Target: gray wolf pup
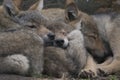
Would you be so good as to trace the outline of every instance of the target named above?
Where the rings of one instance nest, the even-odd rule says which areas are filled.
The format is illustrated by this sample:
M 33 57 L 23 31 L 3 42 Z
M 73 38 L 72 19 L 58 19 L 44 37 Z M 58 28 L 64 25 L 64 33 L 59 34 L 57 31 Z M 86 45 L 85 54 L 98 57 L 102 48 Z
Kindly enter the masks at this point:
M 48 41 L 54 37 L 54 35 L 52 35 L 51 31 L 50 31 L 46 28 L 43 26 L 47 20 L 40 12 L 43 7 L 43 0 L 40 0 L 38 5 L 35 10 L 20 11 L 15 4 L 13 0 L 4 0 L 3 4 L 0 8 L 1 11 L 0 12 L 0 49 L 0 73 L 14 73 L 24 75 L 34 76 L 36 73 L 36 75 L 40 75 L 43 70 L 43 58 L 44 42 Z

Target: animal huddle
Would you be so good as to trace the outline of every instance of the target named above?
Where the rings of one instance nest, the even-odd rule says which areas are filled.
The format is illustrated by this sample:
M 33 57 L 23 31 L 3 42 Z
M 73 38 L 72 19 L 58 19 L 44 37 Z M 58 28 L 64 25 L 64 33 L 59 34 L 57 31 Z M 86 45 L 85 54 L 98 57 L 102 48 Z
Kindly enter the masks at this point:
M 120 38 L 119 34 L 120 30 L 120 15 L 118 14 L 111 14 L 107 15 L 105 14 L 93 15 L 89 15 L 79 10 L 74 0 L 66 0 L 66 8 L 64 9 L 57 9 L 59 8 L 51 9 L 43 9 L 43 0 L 40 0 L 36 3 L 31 6 L 28 10 L 24 11 L 19 10 L 21 0 L 4 0 L 3 3 L 0 8 L 0 72 L 1 74 L 6 73 L 18 74 L 26 76 L 32 76 L 39 75 L 43 74 L 55 77 L 61 77 L 64 75 L 72 77 L 87 78 L 93 78 L 99 76 L 104 76 L 115 73 L 120 71 L 120 48 L 119 50 L 120 44 Z

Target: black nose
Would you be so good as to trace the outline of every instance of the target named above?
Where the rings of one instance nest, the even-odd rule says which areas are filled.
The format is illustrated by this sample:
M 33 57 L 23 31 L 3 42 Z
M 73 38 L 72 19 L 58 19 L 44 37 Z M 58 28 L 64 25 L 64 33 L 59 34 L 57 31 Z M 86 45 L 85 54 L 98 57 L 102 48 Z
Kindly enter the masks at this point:
M 62 47 L 64 43 L 64 40 L 62 39 L 59 39 L 55 40 L 55 42 L 58 47 Z
M 50 33 L 47 35 L 50 40 L 54 40 L 55 38 L 55 37 L 54 33 Z

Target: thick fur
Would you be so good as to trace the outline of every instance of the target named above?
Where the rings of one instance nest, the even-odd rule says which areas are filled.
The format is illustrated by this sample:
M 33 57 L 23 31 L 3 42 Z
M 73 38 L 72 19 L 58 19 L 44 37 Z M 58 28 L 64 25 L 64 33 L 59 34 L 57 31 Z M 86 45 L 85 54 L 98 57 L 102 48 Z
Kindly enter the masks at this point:
M 84 46 L 84 42 L 82 33 L 78 30 L 73 30 L 75 31 L 70 32 L 70 34 L 68 34 L 69 39 L 70 39 L 69 43 L 69 47 L 66 48 L 68 49 L 63 49 L 55 47 L 49 47 L 45 49 L 45 56 L 44 54 L 45 58 L 44 71 L 45 74 L 56 77 L 62 77 L 64 75 L 75 77 L 77 77 L 77 76 L 80 72 L 83 67 L 85 66 L 87 59 L 87 54 Z
M 14 73 L 19 74 L 32 76 L 36 75 L 40 75 L 42 73 L 43 69 L 43 59 L 44 41 L 44 36 L 46 40 L 47 34 L 49 34 L 49 30 L 48 30 L 43 26 L 46 21 L 46 18 L 40 14 L 40 9 L 41 11 L 42 7 L 37 7 L 37 9 L 24 11 L 20 11 L 16 6 L 14 2 L 11 0 L 4 0 L 3 4 L 0 8 L 0 45 L 0 66 L 1 64 L 0 69 L 2 68 L 2 70 L 0 70 L 0 73 Z M 44 4 L 40 2 L 38 6 L 42 5 Z M 11 60 L 19 60 L 17 61 L 13 61 Z M 19 62 L 22 64 L 17 64 Z M 21 59 L 20 56 L 17 55 L 21 55 Z M 3 64 L 4 62 L 5 64 L 5 65 Z M 9 67 L 7 66 L 8 64 L 9 66 Z M 4 65 L 4 69 L 3 67 Z M 22 59 L 24 60 L 21 60 Z
M 24 11 L 20 11 L 17 7 L 16 5 L 15 7 L 15 2 L 14 2 L 11 0 L 4 0 L 3 5 L 0 6 L 0 18 L 1 16 L 0 21 L 0 26 L 1 24 L 0 29 L 0 31 L 5 31 L 13 29 L 15 29 L 23 27 L 31 27 L 33 28 L 40 27 L 40 25 L 42 25 L 46 24 L 47 20 L 46 17 L 43 16 L 40 12 L 42 8 L 39 9 L 37 6 L 34 10 L 29 10 L 31 9 Z M 41 5 L 40 2 L 39 4 Z
M 119 34 L 118 36 L 119 29 L 120 23 L 119 25 L 120 19 L 120 15 L 115 13 L 111 13 L 111 14 L 106 15 L 108 14 L 94 15 L 90 16 L 89 14 L 89 17 L 93 18 L 93 23 L 96 23 L 97 27 L 96 28 L 98 29 L 98 33 L 103 43 L 104 43 L 105 49 L 107 53 L 104 53 L 102 57 L 104 58 L 102 59 L 100 53 L 99 55 L 98 53 L 96 57 L 93 53 L 92 55 L 95 60 L 97 60 L 94 58 L 98 57 L 98 60 L 100 60 L 100 59 L 104 61 L 102 62 L 104 63 L 97 65 L 96 64 L 93 59 L 92 61 L 95 65 L 90 64 L 92 65 L 89 65 L 89 67 L 86 69 L 86 67 L 81 74 L 81 75 L 83 74 L 85 76 L 90 76 L 89 73 L 91 73 L 91 75 L 94 74 L 90 72 L 88 71 L 91 70 L 92 71 L 96 74 L 96 72 L 98 70 L 98 72 L 97 76 L 99 74 L 101 76 L 105 76 L 110 74 L 119 72 L 120 70 L 119 66 L 118 68 L 119 64 Z M 94 32 L 96 29 L 95 29 L 91 27 L 91 28 Z M 94 67 L 94 69 L 91 68 L 92 69 L 89 69 L 92 66 L 93 67 Z M 87 75 L 84 73 L 88 73 L 88 75 Z M 87 19 L 87 20 L 91 21 L 88 19 Z M 97 70 L 96 70 L 95 69 L 96 68 L 97 69 Z M 87 28 L 86 26 L 85 28 Z M 88 31 L 87 29 L 86 31 Z M 87 70 L 88 68 L 89 70 L 88 70 Z
M 43 68 L 43 41 L 41 37 L 40 37 L 36 34 L 31 31 L 23 30 L 19 31 L 9 32 L 1 32 L 0 35 L 0 43 L 1 41 L 0 46 L 1 44 L 0 49 L 0 53 L 1 59 L 2 57 L 6 59 L 9 59 L 4 57 L 7 57 L 10 55 L 21 54 L 27 57 L 30 63 L 30 68 L 29 68 L 27 72 L 26 70 L 24 74 L 22 70 L 20 70 L 22 71 L 18 73 L 23 73 L 24 75 L 29 73 L 30 74 L 40 74 L 42 72 Z M 14 71 L 10 71 L 14 69 L 10 69 L 13 67 L 10 68 L 7 67 L 3 68 L 4 73 L 5 71 L 9 71 L 9 73 L 14 73 L 12 72 L 16 73 Z M 25 67 L 21 65 L 24 70 Z M 17 67 L 19 71 L 19 67 L 21 66 Z M 6 64 L 7 66 L 7 61 Z M 8 65 L 10 64 L 9 62 Z M 15 63 L 10 63 L 13 64 Z M 17 72 L 17 69 L 16 70 Z
M 92 55 L 93 56 L 93 59 L 92 59 L 92 57 L 91 58 L 88 58 L 90 62 L 89 63 L 91 63 L 91 64 L 88 64 L 86 65 L 85 69 L 82 70 L 80 75 L 85 77 L 94 77 L 96 75 L 97 76 L 97 75 L 100 75 L 100 76 L 106 76 L 106 75 L 109 75 L 114 73 L 116 73 L 120 71 L 120 68 L 118 67 L 119 66 L 119 35 L 118 35 L 118 32 L 119 32 L 119 26 L 120 26 L 119 22 L 120 22 L 120 15 L 119 14 L 112 13 L 112 14 L 106 15 L 106 14 L 101 14 L 101 15 L 99 14 L 99 15 L 93 15 L 91 16 L 89 15 L 89 17 L 93 18 L 93 22 L 96 23 L 99 35 L 101 38 L 102 41 L 103 41 L 104 44 L 107 51 L 107 54 L 104 54 L 103 58 L 105 59 L 103 60 L 104 62 L 102 64 L 99 64 L 99 65 L 98 64 L 96 65 L 96 61 L 95 61 L 96 59 L 95 58 L 97 57 L 94 56 L 94 54 Z M 100 56 L 100 54 L 97 55 L 99 57 L 99 60 L 101 56 Z M 96 29 L 92 28 L 93 32 Z M 93 73 L 90 72 L 93 71 Z M 95 75 L 92 74 L 94 73 Z M 94 58 L 95 60 L 93 60 Z M 97 73 L 97 72 L 99 72 Z M 88 73 L 86 74 L 86 73 Z M 89 20 L 89 19 L 88 19 Z M 87 28 L 87 27 L 86 27 Z M 102 59 L 102 58 L 101 58 Z M 90 70 L 91 70 L 91 71 Z
M 51 8 L 49 9 L 44 9 L 41 11 L 43 15 L 47 17 L 48 19 L 53 20 L 60 19 L 64 19 L 65 15 L 64 13 L 64 9 L 56 8 Z
M 67 0 L 67 5 L 65 10 L 65 15 L 64 12 L 63 14 L 64 10 L 59 9 L 55 9 L 55 11 L 56 12 L 50 13 L 55 17 L 53 18 L 57 18 L 58 15 L 57 15 L 53 15 L 58 12 L 61 12 L 61 14 L 59 13 L 60 19 L 61 20 L 68 24 L 70 25 L 68 26 L 72 26 L 68 28 L 73 30 L 73 29 L 77 27 L 79 29 L 80 29 L 84 36 L 85 46 L 87 50 L 89 55 L 86 66 L 81 72 L 79 75 L 83 77 L 96 77 L 97 75 L 97 64 L 95 63 L 100 63 L 104 62 L 105 61 L 105 65 L 108 60 L 110 55 L 110 57 L 112 56 L 112 52 L 110 46 L 112 44 L 108 44 L 109 42 L 110 41 L 106 41 L 105 37 L 107 37 L 105 33 L 104 35 L 104 31 L 108 30 L 107 29 L 105 30 L 101 30 L 105 28 L 101 28 L 101 26 L 104 26 L 104 23 L 101 22 L 105 20 L 107 19 L 102 18 L 105 19 L 103 20 L 99 20 L 100 22 L 96 21 L 94 17 L 87 14 L 79 10 L 78 9 L 76 5 L 75 4 L 74 0 Z M 47 15 L 49 16 L 49 10 L 51 9 L 46 10 L 47 13 L 44 15 L 48 16 Z M 118 20 L 116 20 L 119 27 L 118 21 L 119 23 L 119 18 Z M 109 23 L 108 21 L 110 20 L 107 20 L 107 24 L 108 23 Z M 112 21 L 111 19 L 110 23 Z M 113 22 L 115 22 L 114 19 Z M 50 19 L 52 18 L 51 16 Z M 100 27 L 98 27 L 99 25 Z M 102 32 L 102 36 L 101 34 Z M 100 23 L 102 24 L 99 24 Z M 103 65 L 104 63 L 102 64 Z
M 62 21 L 66 24 L 70 26 L 68 29 L 69 31 L 70 29 L 73 30 L 77 27 L 77 28 L 81 29 L 82 33 L 83 33 L 85 42 L 85 46 L 89 53 L 92 54 L 92 55 L 97 62 L 100 63 L 104 61 L 109 54 L 108 54 L 110 50 L 108 51 L 106 48 L 107 45 L 102 44 L 104 43 L 104 42 L 101 37 L 100 35 L 99 37 L 99 33 L 96 22 L 94 21 L 93 17 L 92 17 L 85 13 L 81 11 L 79 11 L 73 0 L 71 1 L 66 2 L 68 3 L 65 10 L 63 9 L 56 8 L 54 9 L 45 9 L 45 10 L 43 9 L 42 11 L 44 15 L 45 16 L 49 16 L 47 17 L 51 20 L 54 19 L 56 21 Z M 71 17 L 75 18 L 72 20 L 69 18 Z M 75 12 L 77 13 L 74 13 Z
M 119 52 L 119 41 L 120 39 L 118 34 L 120 30 L 119 28 L 120 24 L 120 15 L 118 14 L 113 14 L 111 15 L 106 15 L 94 16 L 94 18 L 98 26 L 98 28 L 100 32 L 101 35 L 105 41 L 109 44 L 113 54 L 113 59 L 111 63 L 106 65 L 100 66 L 99 69 L 100 67 L 100 72 L 104 72 L 104 75 L 106 75 L 118 72 L 120 71 L 120 69 L 119 64 L 120 66 L 119 55 L 120 55 Z
M 100 63 L 104 62 L 108 61 L 109 57 L 113 56 L 113 60 L 111 64 L 109 61 L 110 65 L 109 66 L 107 62 L 107 66 L 105 65 L 104 67 L 102 63 L 102 66 L 99 66 L 101 72 L 105 72 L 105 74 L 110 74 L 119 71 L 120 67 L 119 69 L 119 34 L 118 36 L 119 28 L 120 24 L 118 23 L 120 22 L 119 15 L 110 17 L 111 16 L 103 15 L 99 17 L 97 16 L 91 16 L 79 10 L 75 4 L 74 0 L 67 0 L 67 7 L 66 5 L 65 15 L 63 12 L 65 11 L 60 9 L 55 9 L 56 13 L 52 11 L 51 15 L 49 9 L 48 11 L 45 15 L 49 17 L 50 19 L 54 19 L 53 18 L 56 20 L 55 18 L 58 18 L 58 15 L 60 18 L 64 18 L 62 20 L 71 26 L 73 26 L 69 29 L 75 29 L 75 27 L 78 27 L 82 32 L 84 36 L 85 44 L 85 46 L 89 54 L 88 57 L 87 63 L 85 67 L 81 72 L 79 75 L 82 76 L 80 75 L 87 77 L 93 77 L 97 76 L 97 67 L 96 63 Z M 55 15 L 59 13 L 58 12 L 62 14 L 57 15 Z M 57 26 L 61 26 L 59 25 L 54 25 Z M 51 16 L 52 14 L 53 16 L 52 18 Z M 62 38 L 64 38 L 63 35 Z M 112 53 L 113 51 L 113 55 Z M 43 12 L 44 14 L 44 11 Z M 50 17 L 49 16 L 50 14 Z M 66 70 L 65 71 L 66 73 Z
M 110 15 L 97 15 L 91 16 L 83 12 L 78 10 L 73 1 L 73 3 L 70 3 L 71 7 L 76 8 L 76 9 L 71 9 L 70 7 L 67 7 L 67 10 L 70 11 L 70 8 L 71 10 L 70 14 L 72 14 L 70 19 L 68 16 L 66 17 L 69 21 L 71 24 L 76 21 L 78 24 L 80 19 L 82 24 L 83 23 L 81 27 L 81 30 L 84 36 L 85 44 L 85 46 L 88 51 L 92 57 L 90 58 L 88 57 L 89 61 L 92 63 L 90 65 L 86 64 L 87 68 L 86 66 L 85 69 L 81 70 L 84 72 L 80 73 L 88 77 L 93 77 L 93 73 L 90 72 L 92 71 L 94 72 L 94 76 L 96 75 L 97 77 L 96 70 L 97 72 L 96 68 L 99 67 L 99 70 L 100 74 L 108 75 L 109 74 L 115 73 L 120 71 L 119 64 L 120 66 L 119 59 L 119 35 L 118 35 L 120 23 L 120 15 L 118 14 L 114 14 L 114 13 Z M 97 67 L 96 62 L 99 63 L 104 62 L 108 62 L 107 65 L 103 65 L 104 63 L 102 65 L 101 67 L 100 65 L 98 66 Z M 112 59 L 108 57 L 112 57 L 113 58 L 112 62 L 109 62 L 109 60 L 107 59 Z M 85 74 L 88 73 L 87 75 Z M 71 11 L 73 10 L 73 12 Z M 94 63 L 95 65 L 93 65 Z M 79 27 L 79 24 L 78 25 Z M 89 75 L 90 74 L 92 75 Z
M 95 18 L 79 10 L 78 9 L 74 2 L 74 1 L 71 3 L 69 3 L 69 6 L 71 6 L 66 8 L 66 12 L 70 12 L 68 13 L 70 14 L 66 15 L 66 19 L 70 21 L 67 22 L 72 25 L 77 27 L 81 26 L 81 28 L 80 29 L 82 32 L 83 33 L 85 42 L 85 46 L 89 54 L 86 66 L 85 67 L 81 72 L 80 75 L 80 77 L 96 77 L 98 75 L 97 72 L 97 65 L 95 64 L 99 63 L 106 62 L 107 58 L 110 58 L 108 57 L 112 56 L 109 44 L 107 44 L 105 43 L 105 39 L 103 39 L 104 34 L 105 35 L 102 31 L 101 33 L 103 33 L 103 35 L 100 34 L 100 31 L 98 27 L 99 26 L 98 23 L 101 23 L 102 25 L 101 21 L 103 20 L 98 20 L 101 22 L 96 23 L 95 19 L 93 19 Z M 101 30 L 104 29 L 103 27 Z M 74 24 L 77 23 L 77 25 Z M 81 25 L 80 24 L 81 22 Z M 101 28 L 101 25 L 100 26 Z
M 67 34 L 74 30 L 74 29 L 76 29 L 76 28 L 78 29 L 81 30 L 82 28 L 81 26 L 83 26 L 83 24 L 87 23 L 87 22 L 85 22 L 86 21 L 86 19 L 92 20 L 91 19 L 94 20 L 86 14 L 82 13 L 84 16 L 82 16 L 82 19 L 84 19 L 84 21 L 85 23 L 83 23 L 81 24 L 81 21 L 80 18 L 81 18 L 81 16 L 78 16 L 77 14 L 78 18 L 75 18 L 75 20 L 72 20 L 72 22 L 69 17 L 74 15 L 70 15 L 68 14 L 70 10 L 72 10 L 72 9 L 67 10 L 67 8 L 71 7 L 71 8 L 75 6 L 69 5 L 68 3 L 66 8 L 66 10 L 62 10 L 62 9 L 53 9 L 53 10 L 55 10 L 55 12 L 51 11 L 51 16 L 49 15 L 50 10 L 52 10 L 52 9 L 48 9 L 43 11 L 43 12 L 48 12 L 44 14 L 44 15 L 48 16 L 49 19 L 52 19 L 53 17 L 51 17 L 51 16 L 54 16 L 54 19 L 56 20 L 49 24 L 47 27 L 49 29 L 55 33 L 56 37 L 55 39 L 63 39 L 64 40 L 65 39 L 65 35 L 64 34 Z M 49 63 L 49 65 L 53 63 L 55 63 L 54 60 L 51 61 L 49 62 L 49 61 L 46 61 L 49 60 L 49 57 L 47 58 L 47 60 L 45 60 L 45 72 L 50 71 L 50 72 L 46 73 L 50 75 L 50 72 L 51 72 L 52 75 L 58 74 L 58 72 L 60 72 L 59 75 L 56 76 L 59 77 L 62 76 L 62 73 L 66 73 L 66 68 L 62 68 L 62 69 L 60 68 L 60 69 L 57 68 L 57 69 L 55 68 L 55 69 L 53 67 L 49 67 L 48 65 L 46 65 L 46 62 L 47 62 L 47 64 Z M 89 57 L 86 64 L 86 66 L 88 65 L 88 67 L 85 67 L 85 68 L 87 68 L 87 69 L 84 69 L 84 67 L 80 69 L 83 69 L 82 71 L 80 70 L 76 72 L 76 75 L 78 75 L 78 74 L 81 76 L 81 74 L 84 74 L 84 71 L 86 72 L 87 71 L 89 73 L 89 70 L 90 72 L 93 71 L 93 73 L 95 73 L 95 75 L 92 76 L 96 76 L 97 74 L 96 74 L 96 68 L 94 69 L 94 66 L 93 65 L 95 64 L 96 65 L 96 62 L 94 62 L 94 60 L 93 60 L 92 56 L 90 56 L 90 58 Z M 78 46 L 80 48 L 80 44 L 81 44 L 81 42 L 78 43 L 77 45 L 76 43 L 74 42 L 75 40 L 73 40 L 73 42 L 75 45 L 72 45 L 72 43 L 71 43 L 71 47 L 73 48 L 70 51 L 73 51 L 74 52 L 75 51 L 76 54 L 77 54 L 77 50 L 76 49 L 78 49 Z M 53 50 L 50 50 L 52 56 L 52 54 L 61 54 L 59 52 L 63 52 L 61 51 L 61 48 L 59 52 L 58 51 L 56 51 L 56 49 L 52 48 Z M 85 55 L 86 53 L 89 53 L 86 51 L 86 53 L 84 54 L 84 53 L 82 53 L 82 51 L 84 51 L 84 50 L 81 50 L 83 47 L 81 47 L 81 49 L 80 49 L 81 51 L 78 51 L 78 52 L 81 52 L 80 54 L 82 55 L 80 56 L 81 60 L 83 57 L 88 57 Z M 90 21 L 90 23 L 91 25 L 90 26 L 92 27 L 95 23 L 92 23 L 92 21 Z M 97 48 L 98 45 L 97 46 L 93 46 L 93 49 L 97 50 L 96 48 Z M 85 41 L 85 44 L 84 45 L 86 45 L 86 41 L 89 41 L 85 38 L 83 37 Z M 99 48 L 104 47 L 101 44 L 100 47 L 98 47 L 98 50 L 99 50 Z M 81 63 L 81 64 L 78 65 L 84 65 L 84 62 Z M 54 15 L 57 14 L 58 12 L 61 12 L 58 15 Z M 62 63 L 64 63 L 65 61 L 64 59 L 62 59 L 63 60 Z M 76 63 L 77 61 L 80 61 L 80 60 L 76 60 L 74 63 Z M 45 53 L 47 56 L 48 54 L 50 55 L 49 53 Z M 86 59 L 85 58 L 82 61 L 86 61 Z M 97 34 L 99 33 L 97 31 L 99 30 L 96 30 Z M 57 58 L 54 59 L 59 59 L 58 55 Z M 72 4 L 74 4 L 74 1 L 72 2 Z M 87 38 L 89 38 L 89 36 L 86 36 Z M 72 54 L 71 52 L 69 52 L 69 54 Z M 52 69 L 52 71 L 47 69 Z M 57 73 L 55 71 L 59 70 Z M 101 40 L 99 40 L 100 38 L 98 38 L 99 41 L 101 41 Z M 97 29 L 95 25 L 95 29 Z M 77 38 L 79 39 L 79 37 L 76 38 L 77 41 Z M 49 51 L 49 49 L 45 51 Z M 82 75 L 82 77 L 84 77 L 84 75 Z M 63 58 L 65 55 L 63 55 Z M 71 55 L 69 57 L 74 55 Z M 87 63 L 90 63 L 90 64 L 87 64 Z M 67 65 L 70 65 L 70 64 L 67 64 Z M 55 67 L 58 65 L 55 65 Z M 88 77 L 85 75 L 85 77 Z M 59 18 L 58 16 L 60 16 Z M 97 42 L 97 40 L 95 42 Z M 91 46 L 89 46 L 91 48 Z M 69 47 L 68 49 L 70 49 Z M 52 53 L 51 51 L 53 51 Z M 92 31 L 91 32 L 93 33 Z M 74 12 L 74 10 L 73 11 Z M 76 16 L 76 14 L 75 15 Z M 61 33 L 63 33 L 61 34 Z M 73 47 L 74 46 L 74 48 Z M 70 58 L 70 59 L 72 59 Z M 92 59 L 90 60 L 90 59 Z M 57 63 L 59 63 L 57 62 Z M 61 66 L 59 65 L 59 66 Z M 90 71 L 90 70 L 92 70 Z M 54 72 L 52 73 L 52 72 Z M 68 72 L 67 73 L 68 74 Z M 59 76 L 59 75 L 61 75 Z M 69 0 L 68 0 L 69 1 Z M 71 4 L 71 3 L 70 3 Z M 76 8 L 76 7 L 75 7 Z M 74 14 L 74 13 L 73 13 Z M 83 21 L 82 22 L 83 22 Z M 89 24 L 88 24 L 89 25 Z M 88 30 L 89 30 L 89 29 Z M 76 34 L 75 34 L 76 35 Z M 84 34 L 83 34 L 84 35 Z M 94 36 L 94 35 L 93 35 Z M 91 37 L 91 36 L 90 36 Z M 81 41 L 81 40 L 80 40 Z M 94 42 L 94 41 L 93 42 Z M 88 43 L 88 42 L 87 42 Z M 90 42 L 89 42 L 90 43 Z M 101 43 L 101 42 L 100 42 Z M 80 43 L 80 44 L 79 43 Z M 92 44 L 92 43 L 91 43 Z M 85 47 L 85 46 L 84 46 Z M 50 48 L 51 49 L 51 48 Z M 58 49 L 59 50 L 59 49 Z M 75 50 L 74 49 L 75 49 Z M 102 50 L 102 49 L 101 49 Z M 53 50 L 54 50 L 54 51 Z M 69 51 L 69 50 L 68 50 Z M 83 55 L 84 55 L 84 56 Z M 74 56 L 75 57 L 75 56 Z M 45 58 L 46 59 L 46 58 Z M 61 58 L 60 59 L 61 59 Z M 57 60 L 56 60 L 57 61 Z M 59 60 L 58 60 L 59 61 Z M 70 60 L 71 61 L 71 60 Z M 47 67 L 48 66 L 48 67 Z M 69 68 L 68 68 L 69 69 Z M 54 69 L 54 70 L 53 70 Z M 94 70 L 93 69 L 94 69 Z M 61 73 L 61 74 L 60 73 Z M 91 73 L 90 73 L 91 74 Z
M 0 60 L 1 58 L 0 62 L 1 60 L 0 67 L 1 65 L 0 70 L 0 72 L 3 73 L 8 73 L 12 71 L 18 74 L 24 75 L 25 72 L 26 74 L 29 68 L 29 60 L 27 59 L 28 58 L 22 55 L 17 54 L 19 55 L 14 54 L 16 55 L 12 55 L 5 57 L 1 57 Z M 5 69 L 4 70 L 4 68 L 5 68 Z

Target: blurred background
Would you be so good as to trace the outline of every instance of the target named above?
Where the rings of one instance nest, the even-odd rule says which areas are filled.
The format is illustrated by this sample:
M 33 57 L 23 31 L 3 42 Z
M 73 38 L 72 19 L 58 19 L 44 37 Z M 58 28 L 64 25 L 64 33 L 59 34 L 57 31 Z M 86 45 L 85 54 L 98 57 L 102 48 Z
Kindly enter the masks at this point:
M 101 13 L 116 12 L 120 12 L 120 0 L 75 0 L 77 5 L 78 5 L 79 9 L 90 14 Z M 44 6 L 45 4 L 44 8 L 64 8 L 65 6 L 65 0 L 44 0 Z M 37 1 L 39 0 L 23 0 L 23 1 L 21 5 L 21 9 L 24 10 L 28 9 L 30 5 L 31 5 Z M 2 4 L 2 1 L 4 0 L 0 0 L 0 4 Z

